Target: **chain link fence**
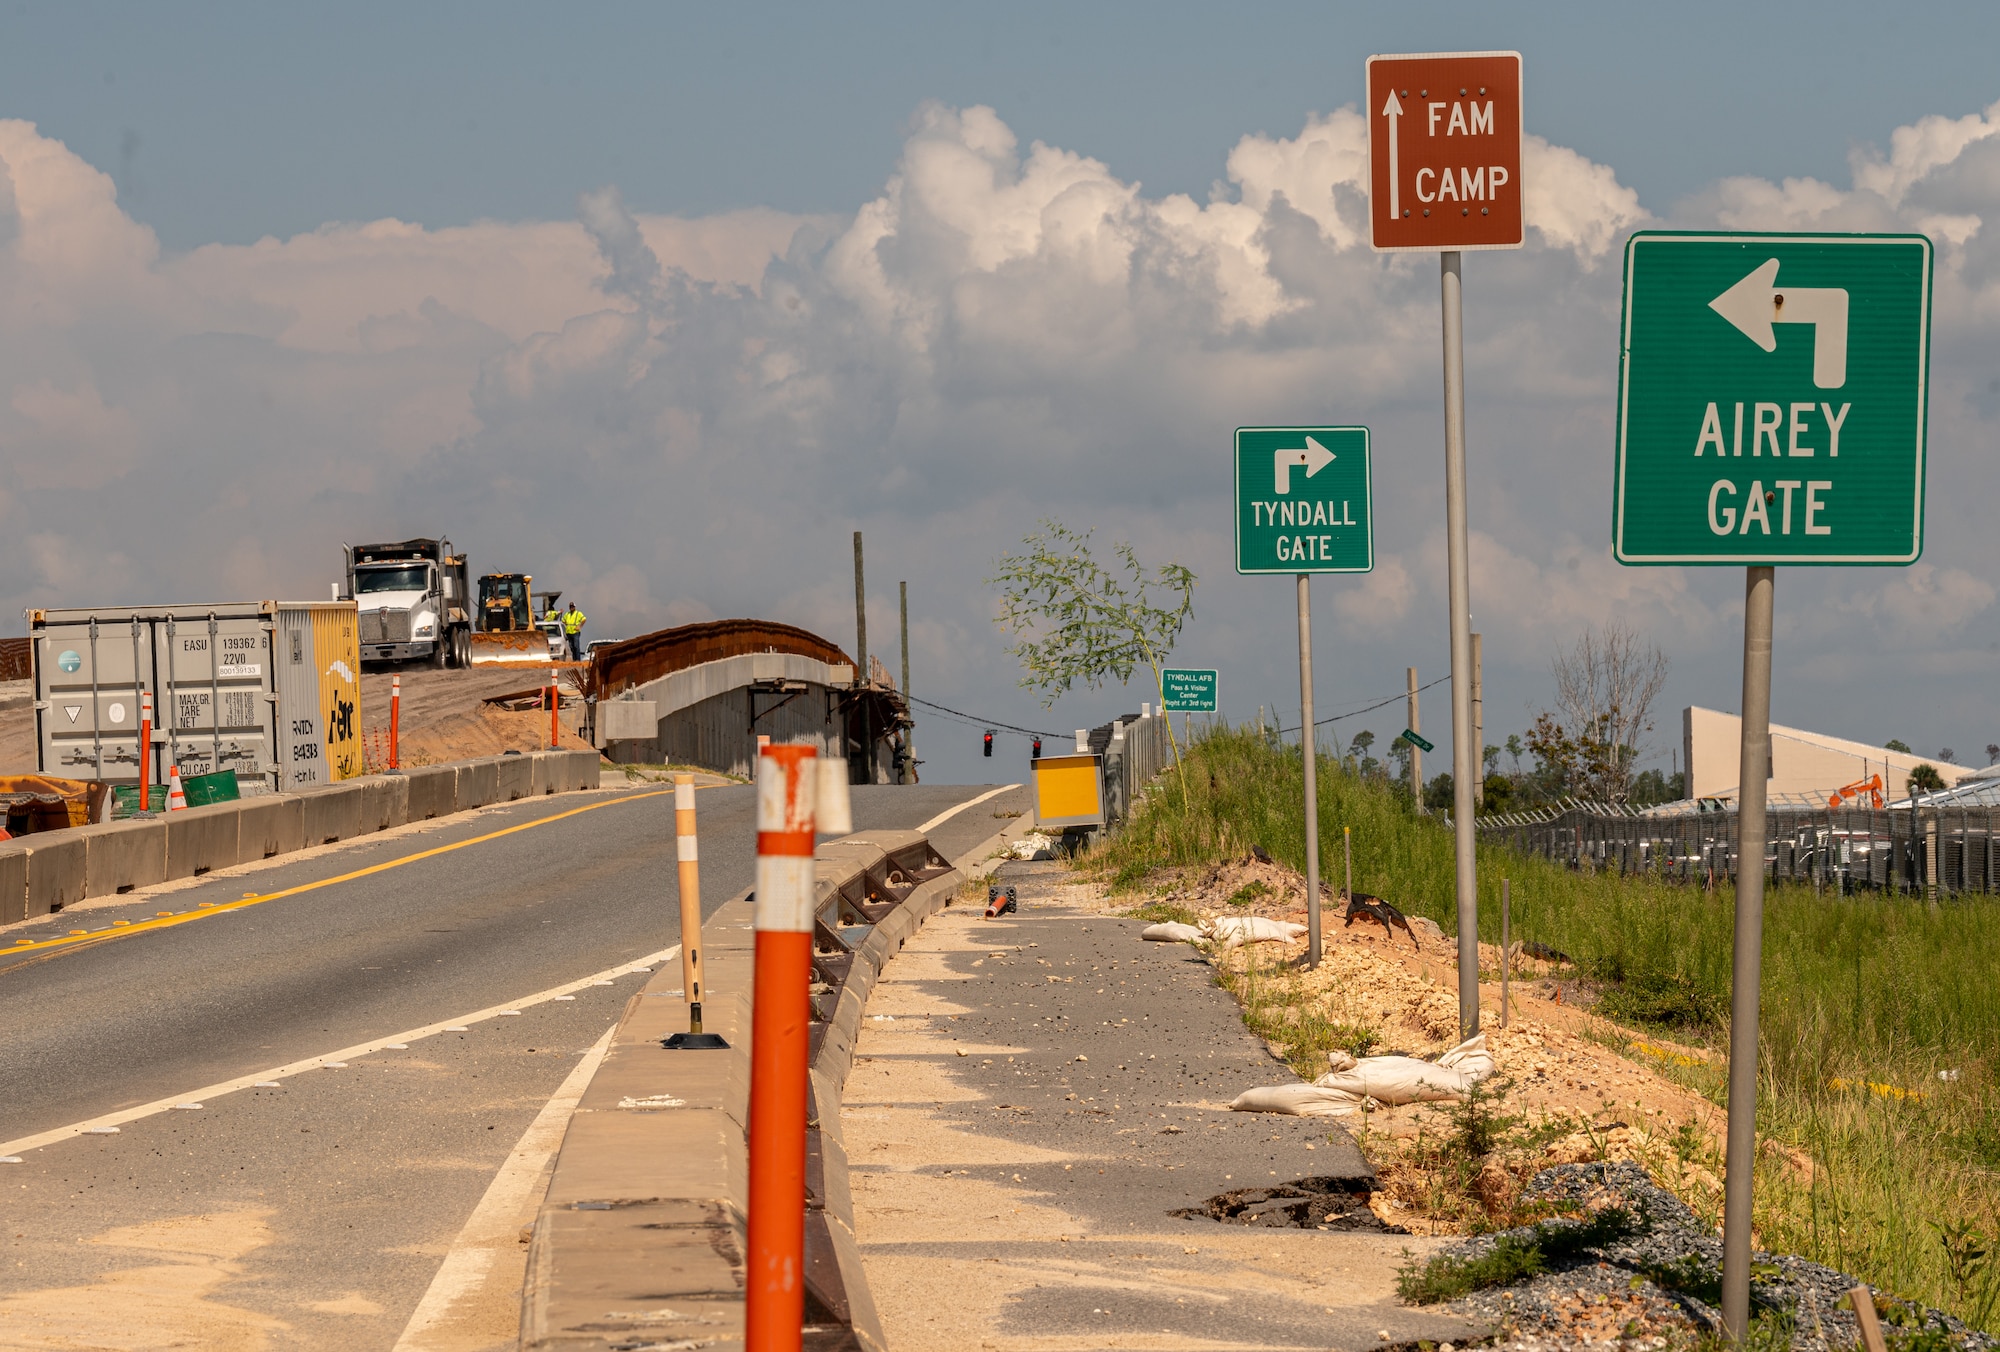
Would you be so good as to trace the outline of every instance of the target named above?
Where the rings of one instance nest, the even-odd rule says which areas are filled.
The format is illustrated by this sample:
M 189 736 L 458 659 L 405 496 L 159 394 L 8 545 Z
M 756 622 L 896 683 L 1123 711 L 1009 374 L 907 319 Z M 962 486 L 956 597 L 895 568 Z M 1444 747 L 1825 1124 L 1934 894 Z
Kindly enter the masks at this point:
M 1843 895 L 1863 891 L 1929 895 L 1995 892 L 2000 866 L 2000 809 L 1982 806 L 1828 810 L 1789 806 L 1770 807 L 1762 850 L 1767 879 L 1833 889 Z M 1647 874 L 1677 882 L 1707 886 L 1733 878 L 1742 846 L 1736 809 L 1641 813 L 1611 805 L 1567 802 L 1542 812 L 1495 815 L 1478 821 L 1479 836 L 1583 870 Z

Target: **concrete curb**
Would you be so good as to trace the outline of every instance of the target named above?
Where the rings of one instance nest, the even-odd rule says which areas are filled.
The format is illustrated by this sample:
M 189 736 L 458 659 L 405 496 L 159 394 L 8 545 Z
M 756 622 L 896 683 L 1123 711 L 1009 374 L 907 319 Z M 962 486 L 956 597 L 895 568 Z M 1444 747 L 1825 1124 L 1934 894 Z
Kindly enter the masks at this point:
M 740 1348 L 747 1163 L 747 1116 L 753 938 L 748 892 L 721 906 L 705 923 L 706 1029 L 729 1039 L 727 1051 L 663 1050 L 660 1039 L 687 1026 L 679 962 L 665 962 L 628 1006 L 611 1047 L 571 1121 L 532 1235 L 519 1341 L 525 1352 L 578 1352 L 627 1345 L 641 1327 L 648 1345 Z M 839 992 L 820 999 L 812 1029 L 811 1096 L 806 1175 L 806 1348 L 883 1352 L 885 1343 L 853 1230 L 853 1210 L 839 1102 L 870 991 L 888 961 L 929 916 L 949 903 L 962 880 L 918 832 L 866 832 L 822 845 L 818 853 L 819 936 L 815 975 Z M 871 927 L 866 939 L 850 947 L 841 934 L 859 923 Z M 616 1326 L 603 1321 L 606 1309 L 624 1311 Z
M 559 750 L 421 767 L 400 775 L 363 776 L 299 794 L 262 795 L 172 814 L 40 833 L 0 843 L 0 925 L 46 916 L 80 900 L 112 895 L 367 834 L 500 801 L 597 787 L 599 755 L 593 750 Z

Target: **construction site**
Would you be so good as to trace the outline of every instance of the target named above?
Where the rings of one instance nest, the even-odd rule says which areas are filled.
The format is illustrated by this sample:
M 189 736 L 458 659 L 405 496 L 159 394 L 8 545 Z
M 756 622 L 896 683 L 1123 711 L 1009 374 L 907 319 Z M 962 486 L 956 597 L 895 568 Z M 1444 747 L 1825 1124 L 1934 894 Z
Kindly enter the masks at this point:
M 845 757 L 853 783 L 915 782 L 908 703 L 879 659 L 864 672 L 838 644 L 795 626 L 749 618 L 664 628 L 619 641 L 583 640 L 583 612 L 527 573 L 470 574 L 466 556 L 441 537 L 343 547 L 344 577 L 327 600 L 31 609 L 28 637 L 0 639 L 0 798 L 13 836 L 271 793 L 308 792 L 346 779 L 468 759 L 589 748 L 618 765 L 697 768 L 747 778 L 761 743 L 810 740 L 823 755 Z

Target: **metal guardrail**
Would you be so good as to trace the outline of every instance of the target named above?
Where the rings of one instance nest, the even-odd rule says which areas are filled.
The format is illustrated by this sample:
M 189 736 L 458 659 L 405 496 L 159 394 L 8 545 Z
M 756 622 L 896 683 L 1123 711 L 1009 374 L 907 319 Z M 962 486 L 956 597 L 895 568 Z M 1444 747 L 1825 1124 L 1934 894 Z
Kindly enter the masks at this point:
M 1144 716 L 1129 715 L 1093 730 L 1090 737 L 1091 747 L 1102 754 L 1103 797 L 1107 829 L 1128 818 L 1144 788 L 1173 763 L 1174 752 L 1166 715 L 1153 714 Z

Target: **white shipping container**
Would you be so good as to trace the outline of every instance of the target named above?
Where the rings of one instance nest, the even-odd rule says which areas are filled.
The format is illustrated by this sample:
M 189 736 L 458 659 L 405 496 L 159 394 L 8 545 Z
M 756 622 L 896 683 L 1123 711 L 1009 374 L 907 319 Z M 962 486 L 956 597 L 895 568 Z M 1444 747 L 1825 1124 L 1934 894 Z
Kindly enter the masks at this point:
M 37 610 L 28 614 L 35 685 L 39 769 L 47 775 L 131 784 L 139 779 L 140 695 L 151 692 L 155 703 L 149 782 L 163 784 L 172 765 L 185 777 L 232 769 L 245 790 L 292 790 L 361 774 L 357 629 L 353 602 L 269 602 Z

